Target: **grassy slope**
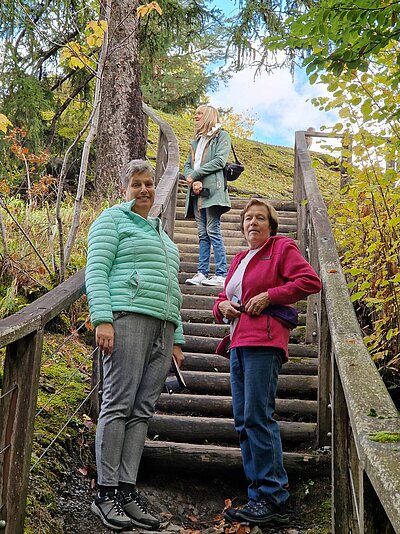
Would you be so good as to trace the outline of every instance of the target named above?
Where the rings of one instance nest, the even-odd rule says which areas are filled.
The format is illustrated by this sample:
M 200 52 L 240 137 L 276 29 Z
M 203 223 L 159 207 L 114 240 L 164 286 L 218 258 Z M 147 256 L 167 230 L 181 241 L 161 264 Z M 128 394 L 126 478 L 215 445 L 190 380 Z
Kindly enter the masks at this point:
M 259 193 L 268 198 L 279 200 L 289 200 L 293 198 L 293 186 L 294 152 L 292 148 L 270 145 L 255 141 L 233 137 L 233 142 L 237 156 L 244 165 L 245 170 L 239 178 L 232 185 L 240 190 Z M 193 136 L 193 121 L 179 116 L 158 112 L 160 116 L 170 124 L 176 134 L 179 144 L 180 151 L 181 171 L 188 153 L 190 140 Z M 339 189 L 339 176 L 337 172 L 332 171 L 330 167 L 326 162 L 326 158 L 317 153 L 312 153 L 316 172 L 321 191 L 325 197 L 329 197 L 331 191 Z M 229 161 L 233 161 L 233 154 L 231 153 Z M 156 141 L 154 132 L 152 140 Z

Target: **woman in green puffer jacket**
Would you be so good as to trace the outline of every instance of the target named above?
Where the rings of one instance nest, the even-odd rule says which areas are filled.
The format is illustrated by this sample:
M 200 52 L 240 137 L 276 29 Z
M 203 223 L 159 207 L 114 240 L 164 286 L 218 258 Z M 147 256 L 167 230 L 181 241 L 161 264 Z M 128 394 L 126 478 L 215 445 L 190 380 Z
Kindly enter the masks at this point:
M 197 226 L 199 242 L 199 256 L 197 274 L 193 277 L 186 280 L 186 284 L 223 287 L 227 271 L 226 253 L 221 233 L 220 220 L 222 214 L 230 210 L 231 204 L 223 173 L 223 169 L 227 161 L 231 146 L 230 136 L 222 127 L 219 121 L 218 111 L 210 105 L 201 105 L 195 111 L 195 130 L 196 138 L 192 141 L 188 157 L 184 167 L 184 173 L 188 186 L 186 199 L 185 218 L 195 218 Z M 215 263 L 215 275 L 208 278 L 210 267 L 211 244 L 213 248 Z
M 102 402 L 96 433 L 96 450 L 98 494 L 90 507 L 106 526 L 114 530 L 123 530 L 135 527 L 152 530 L 159 528 L 159 520 L 150 513 L 136 487 L 136 478 L 147 432 L 148 424 L 170 368 L 172 354 L 179 367 L 184 358 L 181 347 L 184 342 L 180 313 L 182 298 L 178 283 L 179 254 L 176 246 L 162 229 L 160 220 L 148 216 L 155 199 L 154 171 L 148 161 L 132 160 L 121 171 L 121 185 L 126 202 L 103 211 L 90 228 L 86 272 L 86 287 L 92 323 L 96 329 L 96 342 L 102 354 L 103 372 L 103 385 Z

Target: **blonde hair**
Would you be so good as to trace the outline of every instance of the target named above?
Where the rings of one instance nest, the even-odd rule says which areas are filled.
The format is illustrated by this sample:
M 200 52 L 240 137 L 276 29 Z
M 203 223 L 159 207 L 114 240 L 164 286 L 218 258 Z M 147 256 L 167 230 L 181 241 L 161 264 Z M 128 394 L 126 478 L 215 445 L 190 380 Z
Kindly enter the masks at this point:
M 274 237 L 277 233 L 278 227 L 278 215 L 274 207 L 268 202 L 262 199 L 252 198 L 246 205 L 242 211 L 240 215 L 240 221 L 242 233 L 244 230 L 244 219 L 247 212 L 253 205 L 257 205 L 265 207 L 267 211 L 269 224 L 270 224 L 270 230 L 271 228 L 270 235 Z
M 220 120 L 218 110 L 212 106 L 203 104 L 197 107 L 196 112 L 202 110 L 203 114 L 199 124 L 195 126 L 195 134 L 196 138 L 206 135 Z

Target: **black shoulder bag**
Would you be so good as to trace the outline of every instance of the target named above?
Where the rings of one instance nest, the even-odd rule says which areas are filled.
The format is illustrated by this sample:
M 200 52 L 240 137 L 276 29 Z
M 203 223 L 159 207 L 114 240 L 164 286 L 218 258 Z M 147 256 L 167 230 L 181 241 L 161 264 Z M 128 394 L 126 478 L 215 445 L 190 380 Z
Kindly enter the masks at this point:
M 239 161 L 237 157 L 232 143 L 231 145 L 232 151 L 235 159 L 235 163 L 229 163 L 228 161 L 223 169 L 223 173 L 225 181 L 225 190 L 227 186 L 227 181 L 235 181 L 240 175 L 244 170 L 244 165 Z

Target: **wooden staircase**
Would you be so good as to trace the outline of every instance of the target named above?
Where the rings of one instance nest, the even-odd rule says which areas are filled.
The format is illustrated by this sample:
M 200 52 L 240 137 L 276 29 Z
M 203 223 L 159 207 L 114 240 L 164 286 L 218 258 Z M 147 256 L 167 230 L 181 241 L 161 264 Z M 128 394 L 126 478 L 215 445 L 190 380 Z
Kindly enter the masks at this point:
M 215 472 L 221 469 L 241 470 L 240 450 L 238 446 L 238 438 L 233 425 L 229 376 L 229 360 L 215 354 L 215 349 L 219 341 L 228 331 L 229 326 L 215 324 L 211 309 L 220 288 L 186 285 L 184 280 L 197 272 L 198 242 L 195 222 L 184 219 L 184 193 L 179 193 L 174 238 L 181 252 L 181 272 L 179 276 L 183 298 L 182 316 L 186 343 L 184 347 L 185 360 L 182 369 L 188 388 L 188 392 L 169 395 L 163 392 L 156 408 L 156 413 L 150 423 L 148 440 L 144 451 L 143 462 L 148 465 L 154 462 L 159 468 L 174 469 L 178 467 L 188 472 Z M 316 346 L 304 344 L 306 301 L 298 303 L 299 314 L 299 326 L 292 332 L 289 345 L 290 361 L 283 366 L 279 379 L 276 417 L 279 421 L 283 444 L 285 465 L 289 473 L 299 473 L 314 467 L 320 469 L 324 463 L 320 455 L 315 452 L 318 384 L 318 355 Z M 240 230 L 240 212 L 248 198 L 232 198 L 232 209 L 222 217 L 222 230 L 229 264 L 235 253 L 248 246 Z M 279 233 L 296 239 L 297 217 L 295 202 L 272 202 L 279 215 Z

